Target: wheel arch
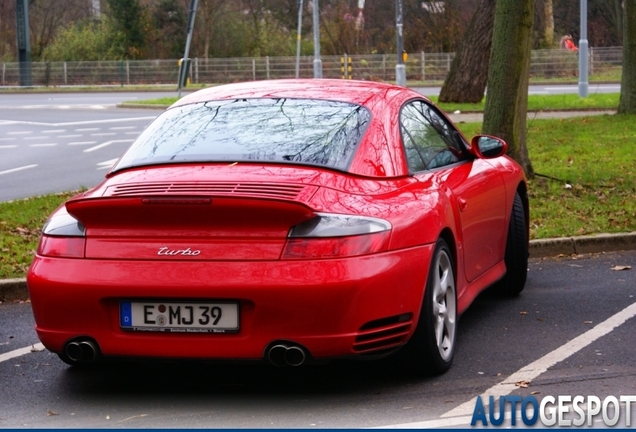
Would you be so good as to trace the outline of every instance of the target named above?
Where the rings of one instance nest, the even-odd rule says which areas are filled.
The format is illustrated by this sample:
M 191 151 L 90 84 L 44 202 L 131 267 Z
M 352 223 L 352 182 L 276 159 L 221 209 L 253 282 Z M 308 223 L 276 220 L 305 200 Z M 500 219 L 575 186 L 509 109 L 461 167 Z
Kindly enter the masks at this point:
M 524 210 L 525 220 L 526 237 L 529 245 L 530 231 L 529 233 L 530 219 L 530 213 L 528 192 L 527 188 L 527 184 L 523 181 L 519 183 L 516 189 L 516 193 L 520 196 Z
M 458 275 L 458 258 L 456 241 L 451 229 L 447 227 L 440 232 L 439 238 L 444 239 L 450 250 L 453 261 L 453 270 L 456 283 L 457 285 Z

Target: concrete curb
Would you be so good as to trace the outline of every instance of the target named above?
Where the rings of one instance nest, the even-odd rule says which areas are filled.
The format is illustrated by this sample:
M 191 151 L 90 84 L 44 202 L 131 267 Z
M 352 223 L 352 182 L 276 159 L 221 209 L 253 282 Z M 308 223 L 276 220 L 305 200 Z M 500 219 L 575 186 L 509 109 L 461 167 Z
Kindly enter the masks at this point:
M 636 249 L 636 232 L 629 233 L 604 234 L 537 240 L 530 241 L 530 253 L 531 257 L 543 257 L 563 255 L 594 253 Z
M 0 302 L 21 300 L 25 300 L 29 297 L 25 278 L 18 278 L 14 279 L 10 279 L 0 280 Z
M 530 257 L 537 258 L 552 257 L 562 255 L 571 255 L 604 252 L 608 252 L 628 250 L 636 250 L 636 232 L 628 233 L 606 234 L 534 240 L 530 241 Z M 0 302 L 24 300 L 28 298 L 28 292 L 25 278 L 0 280 Z

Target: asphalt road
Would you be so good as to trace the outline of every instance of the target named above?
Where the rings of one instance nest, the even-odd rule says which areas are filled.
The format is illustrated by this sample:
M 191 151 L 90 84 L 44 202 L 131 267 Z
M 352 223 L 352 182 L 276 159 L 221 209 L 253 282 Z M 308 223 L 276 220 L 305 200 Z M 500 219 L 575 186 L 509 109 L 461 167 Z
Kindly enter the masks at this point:
M 103 363 L 87 369 L 70 368 L 48 351 L 30 352 L 30 347 L 37 342 L 29 303 L 0 303 L 0 428 L 148 428 L 247 428 L 469 427 L 477 395 L 487 401 L 487 394 L 543 397 L 563 395 L 597 396 L 603 401 L 608 396 L 636 395 L 636 251 L 541 260 L 531 259 L 527 287 L 517 299 L 501 299 L 482 295 L 461 318 L 454 366 L 447 374 L 432 378 L 414 378 L 395 357 L 375 362 L 335 361 L 325 365 L 296 368 L 278 368 L 257 364 L 220 364 L 215 362 L 132 360 Z M 601 414 L 591 417 L 592 427 L 604 427 Z M 626 417 L 623 405 L 618 426 L 625 426 Z M 636 404 L 631 405 L 631 420 L 636 422 Z M 514 386 L 520 381 L 530 381 L 527 388 Z M 632 270 L 617 270 L 618 266 L 632 266 Z M 22 355 L 10 357 L 21 349 L 26 348 Z
M 151 120 L 160 114 L 161 110 L 116 108 L 116 103 L 169 96 L 176 96 L 176 92 L 106 92 L 102 93 L 5 93 L 0 98 L 0 202 L 33 196 L 92 187 L 101 182 L 109 168 L 143 130 Z M 531 86 L 529 90 L 531 94 L 554 93 L 576 93 L 579 88 L 575 85 Z M 590 93 L 619 91 L 619 84 L 590 85 Z M 439 94 L 439 87 L 415 89 L 426 95 Z M 455 118 L 456 121 L 479 121 L 479 114 L 474 118 Z
M 62 93 L 58 94 L 7 94 L 0 97 L 0 201 L 91 187 L 99 183 L 109 168 L 149 123 L 161 110 L 118 109 L 115 104 L 125 101 L 166 96 L 166 93 L 105 93 L 77 94 Z

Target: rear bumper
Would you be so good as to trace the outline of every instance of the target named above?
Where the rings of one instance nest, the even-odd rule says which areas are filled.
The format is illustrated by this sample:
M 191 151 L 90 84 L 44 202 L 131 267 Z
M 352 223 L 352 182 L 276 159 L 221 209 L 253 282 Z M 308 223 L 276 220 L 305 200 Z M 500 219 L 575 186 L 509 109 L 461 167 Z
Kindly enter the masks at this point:
M 38 337 L 49 350 L 60 353 L 68 340 L 81 336 L 94 338 L 104 356 L 240 359 L 261 359 L 268 344 L 282 340 L 301 344 L 315 358 L 321 358 L 371 353 L 401 345 L 406 342 L 414 330 L 421 305 L 433 244 L 420 247 L 359 257 L 316 261 L 204 262 L 173 261 L 169 263 L 142 261 L 63 259 L 36 256 L 27 277 Z M 214 334 L 153 333 L 124 331 L 119 327 L 119 304 L 120 300 L 230 300 L 240 302 L 240 329 L 238 333 Z M 402 316 L 400 323 L 388 318 Z

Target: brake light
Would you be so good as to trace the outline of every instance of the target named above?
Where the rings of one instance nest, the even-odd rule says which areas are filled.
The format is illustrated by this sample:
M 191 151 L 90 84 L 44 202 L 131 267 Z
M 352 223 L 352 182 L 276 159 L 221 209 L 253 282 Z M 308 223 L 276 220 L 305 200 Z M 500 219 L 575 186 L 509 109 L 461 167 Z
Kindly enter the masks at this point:
M 43 235 L 40 240 L 38 247 L 37 253 L 42 256 L 72 258 L 84 258 L 85 242 L 85 237 L 55 237 Z
M 346 215 L 318 214 L 317 216 L 291 229 L 282 255 L 282 259 L 332 258 L 362 255 L 384 251 L 388 248 L 391 226 L 389 222 L 376 218 Z
M 43 228 L 43 234 L 39 243 L 37 253 L 42 256 L 73 258 L 83 258 L 85 250 L 85 228 L 82 223 L 69 214 L 63 205 L 48 219 Z
M 290 239 L 287 241 L 283 255 L 283 259 L 331 258 L 361 255 L 384 251 L 388 243 L 388 232 L 377 233 L 377 234 L 335 238 Z

